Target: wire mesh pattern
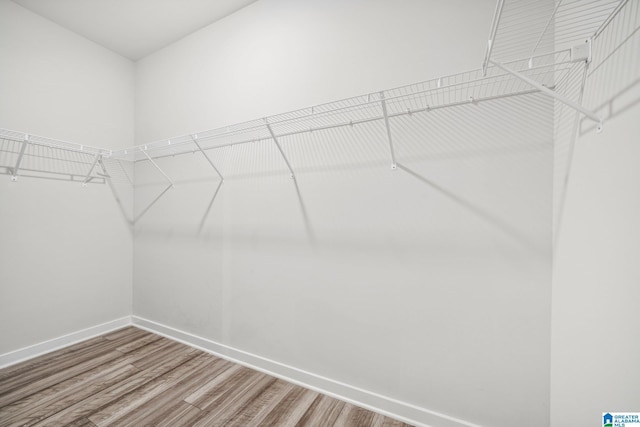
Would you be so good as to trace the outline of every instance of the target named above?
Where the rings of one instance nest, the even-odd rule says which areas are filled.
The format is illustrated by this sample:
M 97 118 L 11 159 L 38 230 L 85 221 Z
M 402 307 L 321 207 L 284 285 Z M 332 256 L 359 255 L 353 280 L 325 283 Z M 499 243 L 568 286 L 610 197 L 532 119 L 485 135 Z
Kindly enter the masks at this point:
M 14 181 L 19 176 L 76 181 L 86 184 L 91 183 L 105 183 L 106 174 L 102 174 L 96 167 L 98 159 L 107 151 L 90 147 L 29 135 L 7 130 L 0 130 L 0 173 L 13 176 Z
M 355 131 L 360 130 L 369 135 L 368 139 L 375 145 L 379 141 L 387 143 L 385 132 L 385 119 L 392 123 L 397 117 L 428 113 L 432 110 L 482 102 L 536 92 L 527 83 L 495 67 L 489 67 L 485 76 L 479 69 L 401 87 L 346 99 L 221 128 L 154 142 L 115 152 L 111 156 L 134 161 L 147 161 L 147 155 L 156 159 L 205 150 L 228 148 L 237 145 L 264 142 L 272 143 L 275 137 L 287 142 L 289 148 L 294 136 L 302 134 L 315 134 L 314 139 L 310 136 L 302 138 L 309 141 L 322 140 L 329 130 L 340 128 L 347 138 L 338 138 L 346 143 L 359 138 Z M 533 64 L 526 59 L 509 63 L 510 67 L 551 88 L 555 87 L 555 82 L 571 68 L 570 52 L 566 50 L 546 55 L 537 56 Z M 371 126 L 375 121 L 379 124 Z
M 435 110 L 471 106 L 504 98 L 521 97 L 525 100 L 540 99 L 530 96 L 548 88 L 581 104 L 583 96 L 574 90 L 576 69 L 584 69 L 584 61 L 576 62 L 570 49 L 587 38 L 593 37 L 593 59 L 588 77 L 597 81 L 599 73 L 604 75 L 611 56 L 637 61 L 638 29 L 639 2 L 624 0 L 498 0 L 484 66 L 479 69 L 328 103 L 220 128 L 149 143 L 121 150 L 113 151 L 0 129 L 0 172 L 13 176 L 49 176 L 81 182 L 103 182 L 107 178 L 121 185 L 133 185 L 133 162 L 150 162 L 157 168 L 156 160 L 187 154 L 202 155 L 213 166 L 220 178 L 258 173 L 276 173 L 312 170 L 325 163 L 332 166 L 395 164 L 393 136 L 402 140 L 419 131 L 411 127 L 422 122 L 421 131 L 428 135 Z M 498 61 L 512 72 L 490 64 L 490 59 Z M 523 76 L 542 86 L 537 88 L 521 78 Z M 632 71 L 631 75 L 615 81 L 633 82 Z M 158 168 L 171 187 L 171 179 Z M 560 117 L 573 116 L 567 109 Z M 618 90 L 607 87 L 609 92 Z
M 499 0 L 496 9 L 487 46 L 483 68 L 485 69 L 490 60 L 501 62 L 534 57 L 538 55 L 572 48 L 597 35 L 608 22 L 611 16 L 629 0 Z
M 587 75 L 588 84 L 585 89 L 585 105 L 596 110 L 609 109 L 602 112 L 608 116 L 614 115 L 616 111 L 610 111 L 613 102 L 630 88 L 640 83 L 640 30 L 640 1 L 632 0 L 627 2 L 612 15 L 594 38 L 593 47 L 593 61 L 589 65 Z

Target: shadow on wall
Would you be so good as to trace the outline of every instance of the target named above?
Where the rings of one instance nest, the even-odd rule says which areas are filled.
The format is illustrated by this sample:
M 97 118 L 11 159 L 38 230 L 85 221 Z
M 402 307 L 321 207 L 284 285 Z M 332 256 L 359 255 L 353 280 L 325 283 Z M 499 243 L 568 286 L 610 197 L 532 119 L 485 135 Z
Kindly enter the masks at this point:
M 613 96 L 596 106 L 594 110 L 606 121 L 610 120 L 618 116 L 623 114 L 637 105 L 640 104 L 640 98 L 628 96 L 636 87 L 640 85 L 640 76 Z M 596 125 L 590 120 L 583 118 L 580 122 L 580 128 L 579 137 L 595 131 Z
M 496 215 L 477 206 L 465 199 L 460 197 L 439 185 L 433 182 L 402 164 L 398 163 L 397 167 L 409 174 L 454 202 L 463 208 L 475 215 L 513 239 L 523 246 L 535 251 L 540 249 L 530 241 L 527 236 L 505 221 Z
M 573 82 L 568 84 L 567 94 L 601 116 L 604 122 L 603 136 L 606 136 L 608 122 L 632 109 L 640 103 L 639 91 L 640 79 L 640 5 L 636 2 L 628 2 L 606 28 L 593 42 L 593 60 L 587 67 L 573 74 Z M 557 179 L 556 188 L 554 240 L 554 248 L 559 240 L 572 165 L 573 156 L 576 140 L 580 137 L 595 132 L 596 124 L 592 121 L 573 112 L 567 115 L 559 108 L 556 108 L 556 171 Z
M 176 184 L 175 189 L 166 192 L 166 181 L 148 161 L 136 162 L 136 234 L 210 239 L 214 236 L 251 242 L 252 238 L 298 241 L 313 245 L 359 240 L 373 244 L 387 240 L 413 242 L 468 229 L 470 241 L 480 228 L 489 227 L 488 236 L 498 233 L 527 250 L 541 255 L 547 253 L 550 224 L 550 205 L 552 118 L 551 101 L 537 93 L 392 118 L 390 125 L 399 170 L 392 172 L 389 142 L 383 122 L 369 122 L 343 128 L 302 133 L 279 138 L 296 178 L 289 179 L 289 171 L 272 141 L 266 141 L 209 150 L 207 154 L 225 179 L 222 183 L 200 152 L 155 160 Z M 421 189 L 412 182 L 427 184 Z

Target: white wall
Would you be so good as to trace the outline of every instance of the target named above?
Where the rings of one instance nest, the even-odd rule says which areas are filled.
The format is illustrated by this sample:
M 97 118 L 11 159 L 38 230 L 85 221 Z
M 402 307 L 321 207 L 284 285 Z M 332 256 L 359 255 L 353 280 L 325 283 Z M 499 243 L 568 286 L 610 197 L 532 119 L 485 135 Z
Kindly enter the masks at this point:
M 134 314 L 248 352 L 406 403 L 388 406 L 398 414 L 436 426 L 461 425 L 428 412 L 433 411 L 486 426 L 549 425 L 549 389 L 553 107 L 545 98 L 535 95 L 530 99 L 509 99 L 416 115 L 397 128 L 421 130 L 397 134 L 398 161 L 409 170 L 390 171 L 386 144 L 379 124 L 281 141 L 290 157 L 307 214 L 306 223 L 295 188 L 272 144 L 256 144 L 211 152 L 226 179 L 209 212 L 217 182 L 214 173 L 200 155 L 179 156 L 157 161 L 177 183 L 136 226 L 134 252 Z M 473 68 L 480 66 L 494 1 L 310 1 L 263 0 L 142 60 L 137 67 L 136 139 L 138 143 L 188 133 Z M 147 161 L 136 166 L 136 208 L 138 212 L 167 185 Z M 377 399 L 337 386 L 332 391 L 369 403 Z
M 575 145 L 564 202 L 563 215 L 560 219 L 554 257 L 552 328 L 551 425 L 555 427 L 601 425 L 603 412 L 638 412 L 640 391 L 640 311 L 637 304 L 640 299 L 640 196 L 640 136 L 640 33 L 636 30 L 640 22 L 640 2 L 628 2 L 626 7 L 594 44 L 594 62 L 591 66 L 585 92 L 585 105 L 606 118 L 604 130 L 597 135 L 588 119 L 583 122 Z M 565 178 L 563 173 L 556 180 Z
M 267 0 L 258 2 L 140 61 L 137 65 L 136 96 L 136 141 L 140 143 L 227 125 L 441 76 L 479 68 L 482 60 L 495 3 L 491 0 L 474 1 L 456 0 L 446 2 L 412 0 L 388 1 L 384 0 L 310 1 Z
M 83 189 L 79 183 L 23 177 L 12 183 L 7 175 L 0 175 L 0 354 L 5 353 L 130 314 L 132 278 L 132 235 L 107 185 L 91 185 Z M 1 0 L 0 8 L 0 127 L 91 145 L 115 148 L 133 145 L 134 83 L 133 63 L 32 13 L 10 1 Z M 36 161 L 25 158 L 25 163 Z M 3 152 L 1 159 L 9 157 Z

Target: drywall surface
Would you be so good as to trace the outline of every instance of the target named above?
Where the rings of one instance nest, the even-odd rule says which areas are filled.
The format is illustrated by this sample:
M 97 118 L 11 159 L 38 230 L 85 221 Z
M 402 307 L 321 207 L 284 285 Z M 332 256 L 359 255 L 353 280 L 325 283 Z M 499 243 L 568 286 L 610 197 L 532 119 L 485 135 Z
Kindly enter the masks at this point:
M 358 95 L 479 68 L 482 61 L 495 4 L 494 0 L 440 2 L 432 0 L 373 0 L 325 1 L 261 0 L 137 63 L 136 98 L 136 141 L 142 143 L 228 125 Z
M 545 97 L 531 95 L 395 118 L 391 123 L 400 168 L 392 172 L 383 122 L 284 138 L 280 141 L 297 175 L 292 181 L 276 146 L 268 141 L 208 152 L 226 179 L 218 191 L 218 177 L 200 153 L 158 159 L 157 164 L 177 183 L 136 224 L 134 244 L 134 315 L 406 403 L 404 416 L 435 426 L 462 425 L 429 412 L 433 411 L 485 426 L 549 425 L 549 388 L 553 106 Z M 263 0 L 141 61 L 137 67 L 137 143 L 188 133 L 473 68 L 480 66 L 494 2 L 368 1 L 303 1 Z M 139 214 L 166 188 L 167 182 L 148 161 L 136 165 L 136 209 Z
M 558 222 L 554 258 L 552 329 L 551 423 L 552 427 L 602 425 L 602 412 L 637 412 L 640 404 L 640 330 L 640 261 L 640 169 L 637 164 L 640 157 L 640 33 L 637 29 L 640 22 L 640 3 L 629 2 L 599 39 L 594 42 L 594 61 L 590 67 L 585 89 L 585 105 L 605 117 L 605 127 L 601 134 L 594 133 L 594 124 L 585 119 L 580 125 L 570 167 L 563 156 L 564 168 L 568 173 L 567 188 L 560 200 L 564 205 Z M 555 178 L 564 180 L 564 174 Z
M 93 184 L 83 189 L 79 182 L 60 181 L 22 177 L 15 183 L 4 173 L 0 179 L 0 353 L 4 353 L 128 315 L 131 309 L 132 245 L 131 233 L 107 184 Z M 134 76 L 132 63 L 26 10 L 12 2 L 4 0 L 0 2 L 0 55 L 3 65 L 0 69 L 0 127 L 86 144 L 115 148 L 133 144 L 133 92 Z M 23 161 L 24 166 L 36 163 L 44 165 L 49 161 L 45 149 L 29 149 Z M 3 150 L 0 154 L 3 164 L 15 160 L 15 155 Z M 36 159 L 29 154 L 37 151 L 42 155 Z M 69 154 L 66 159 L 72 162 L 79 159 Z M 62 155 L 54 150 L 50 156 Z
M 0 127 L 26 132 L 71 142 L 106 148 L 121 148 L 133 145 L 134 119 L 134 66 L 132 62 L 35 14 L 8 0 L 1 0 L 2 22 L 0 45 L 4 65 L 0 71 L 0 88 L 2 95 L 0 106 Z

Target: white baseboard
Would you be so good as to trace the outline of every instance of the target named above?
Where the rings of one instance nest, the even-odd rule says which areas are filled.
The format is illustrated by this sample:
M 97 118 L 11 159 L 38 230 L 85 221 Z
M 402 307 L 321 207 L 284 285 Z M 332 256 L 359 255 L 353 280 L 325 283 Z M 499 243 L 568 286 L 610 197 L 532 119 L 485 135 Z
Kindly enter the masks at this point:
M 220 357 L 316 391 L 416 426 L 427 427 L 481 427 L 479 425 L 376 393 L 319 375 L 272 360 L 223 344 L 146 319 L 136 316 L 132 316 L 132 325 L 202 350 Z
M 132 324 L 131 316 L 127 316 L 122 318 L 111 321 L 68 334 L 17 350 L 0 355 L 0 369 L 53 351 L 54 351 L 82 341 L 110 332 Z

